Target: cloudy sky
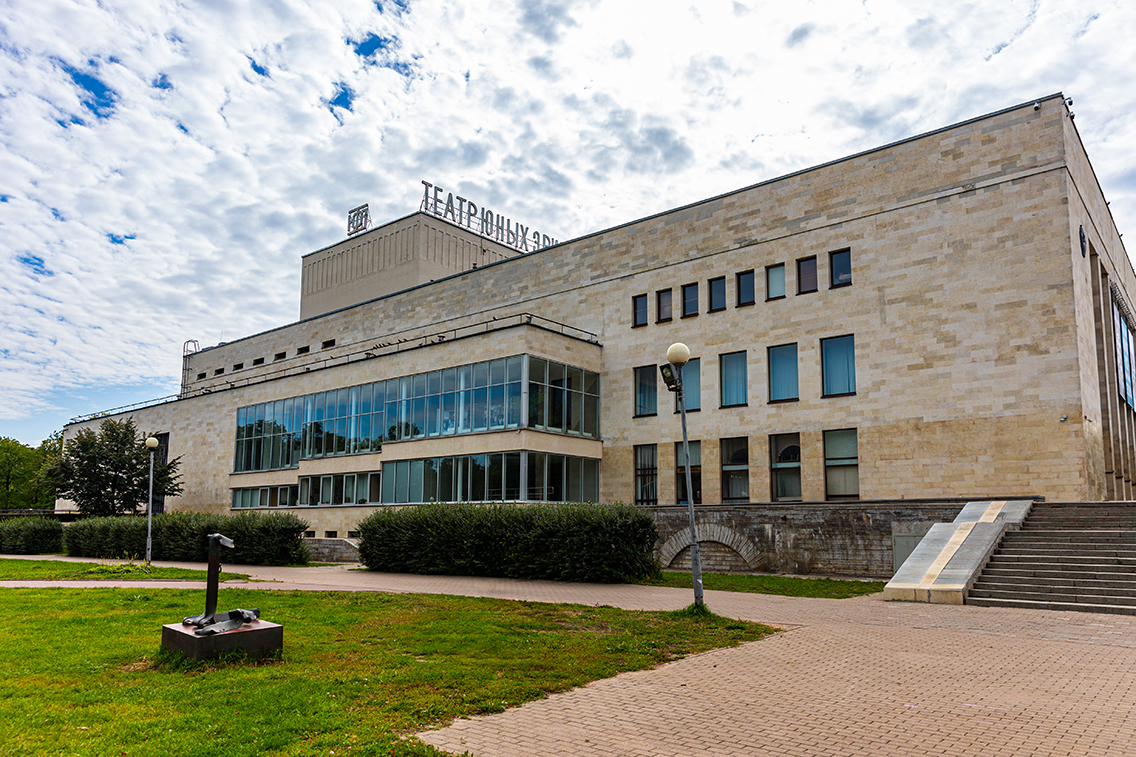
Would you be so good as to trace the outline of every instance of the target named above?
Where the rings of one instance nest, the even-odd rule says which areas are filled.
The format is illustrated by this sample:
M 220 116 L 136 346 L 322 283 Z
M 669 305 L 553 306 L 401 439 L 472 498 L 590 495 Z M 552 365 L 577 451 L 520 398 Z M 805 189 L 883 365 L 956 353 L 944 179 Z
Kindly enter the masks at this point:
M 1121 231 L 1136 233 L 1136 9 L 1131 0 L 854 1 L 416 0 L 301 2 L 1 0 L 0 5 L 0 434 L 34 444 L 71 417 L 177 392 L 184 340 L 213 345 L 296 320 L 301 255 L 344 238 L 346 210 L 367 201 L 373 219 L 381 223 L 416 211 L 426 179 L 563 240 L 1060 91 L 1073 98 L 1076 122 Z

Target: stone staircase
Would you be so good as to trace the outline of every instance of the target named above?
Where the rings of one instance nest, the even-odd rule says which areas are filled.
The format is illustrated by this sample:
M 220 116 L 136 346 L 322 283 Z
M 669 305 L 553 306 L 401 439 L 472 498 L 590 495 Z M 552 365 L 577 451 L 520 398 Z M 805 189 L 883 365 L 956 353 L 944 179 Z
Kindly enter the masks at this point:
M 1017 607 L 1136 615 L 1136 502 L 1091 503 L 1035 503 L 1019 531 L 1007 532 L 965 599 L 966 604 L 986 606 Z

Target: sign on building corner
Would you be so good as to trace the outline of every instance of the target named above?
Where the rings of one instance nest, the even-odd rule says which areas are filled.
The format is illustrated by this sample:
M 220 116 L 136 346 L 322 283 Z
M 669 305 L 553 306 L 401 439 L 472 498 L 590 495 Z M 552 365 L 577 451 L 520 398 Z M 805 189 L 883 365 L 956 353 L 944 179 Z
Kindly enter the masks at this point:
M 347 220 L 347 233 L 349 237 L 367 230 L 370 227 L 368 203 L 349 210 Z

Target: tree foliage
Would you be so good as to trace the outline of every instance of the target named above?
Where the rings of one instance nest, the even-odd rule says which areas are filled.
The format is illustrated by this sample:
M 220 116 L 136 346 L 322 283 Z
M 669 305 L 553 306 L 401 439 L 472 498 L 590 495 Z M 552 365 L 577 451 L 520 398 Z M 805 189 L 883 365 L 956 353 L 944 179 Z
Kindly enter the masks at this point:
M 48 464 L 44 477 L 53 484 L 57 496 L 72 500 L 83 516 L 105 516 L 129 514 L 144 510 L 148 497 L 150 454 L 133 420 L 129 419 L 118 421 L 110 419 L 102 421 L 97 432 L 83 428 L 66 444 L 62 454 Z M 156 460 L 154 467 L 154 495 L 177 496 L 183 492 L 179 471 L 180 457 L 161 464 Z
M 40 451 L 9 437 L 0 437 L 0 509 L 15 509 L 47 507 L 51 504 L 50 494 L 41 490 L 37 482 L 37 474 L 43 462 L 43 455 Z

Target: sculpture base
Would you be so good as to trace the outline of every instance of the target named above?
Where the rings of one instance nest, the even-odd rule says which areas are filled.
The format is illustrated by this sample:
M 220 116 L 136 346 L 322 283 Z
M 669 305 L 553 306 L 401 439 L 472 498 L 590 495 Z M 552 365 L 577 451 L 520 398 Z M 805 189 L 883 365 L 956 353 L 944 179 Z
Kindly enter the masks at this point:
M 189 659 L 197 661 L 208 660 L 237 651 L 244 652 L 249 659 L 258 659 L 275 654 L 283 649 L 283 625 L 257 620 L 238 629 L 216 635 L 200 636 L 195 634 L 195 628 L 178 623 L 165 624 L 162 628 L 162 647 L 168 650 L 181 652 Z

